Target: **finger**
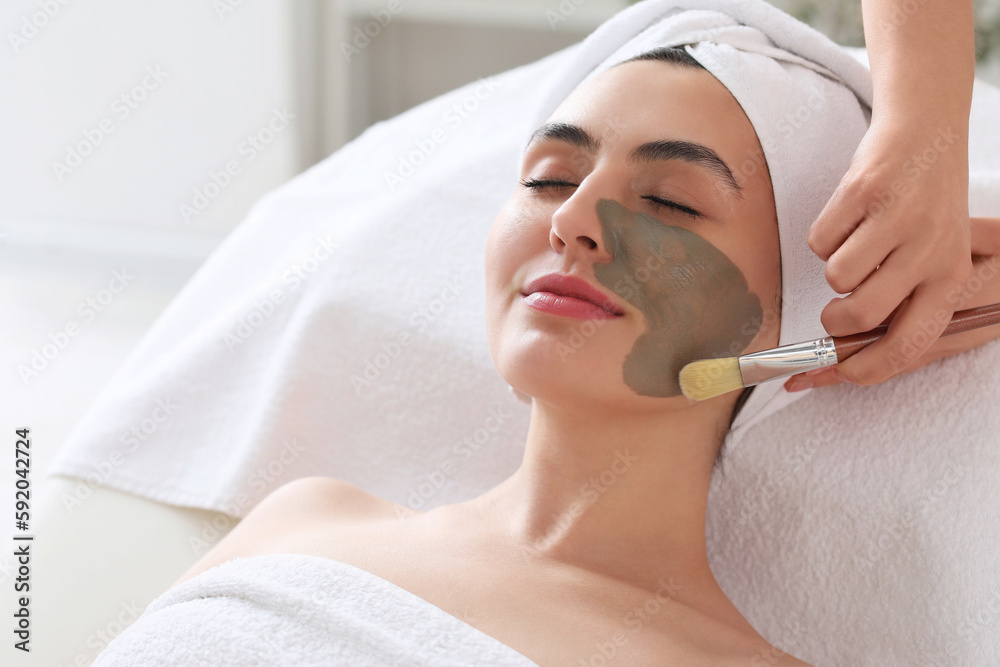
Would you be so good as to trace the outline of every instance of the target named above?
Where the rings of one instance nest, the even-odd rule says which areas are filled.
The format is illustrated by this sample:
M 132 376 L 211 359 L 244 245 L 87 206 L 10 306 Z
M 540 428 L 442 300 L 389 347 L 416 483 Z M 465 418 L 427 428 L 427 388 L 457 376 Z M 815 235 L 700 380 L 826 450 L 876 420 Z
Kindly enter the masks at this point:
M 825 371 L 813 377 L 812 381 L 815 388 L 841 384 L 845 384 L 835 372 L 836 367 L 832 367 L 823 370 Z
M 821 313 L 821 322 L 828 333 L 833 336 L 843 336 L 871 330 L 884 323 L 895 309 L 901 309 L 903 301 L 911 294 L 917 282 L 913 264 L 906 259 L 906 252 L 895 251 L 887 257 L 878 270 L 873 273 L 856 289 L 846 297 L 832 300 Z
M 952 287 L 946 282 L 930 284 L 923 283 L 916 288 L 911 299 L 891 323 L 884 337 L 838 365 L 839 370 L 847 380 L 855 384 L 868 385 L 884 381 L 905 370 L 920 358 L 937 339 L 950 320 L 953 313 L 944 296 Z
M 825 275 L 828 283 L 837 293 L 846 294 L 857 288 L 887 257 L 898 245 L 894 234 L 884 225 L 874 225 L 870 219 L 866 218 L 830 257 L 826 264 Z
M 900 304 L 893 309 L 888 316 L 881 321 L 878 326 L 887 325 L 891 323 L 891 322 L 902 308 L 907 304 L 910 298 L 910 295 L 907 295 Z
M 972 255 L 989 256 L 1000 254 L 1000 218 L 970 218 L 971 246 Z
M 1000 302 L 1000 255 L 981 256 L 973 256 L 972 269 L 963 284 L 954 288 L 949 292 L 947 297 L 949 304 L 955 307 L 956 311 L 994 304 Z
M 863 207 L 856 204 L 854 197 L 849 196 L 848 190 L 853 191 L 847 175 L 844 178 L 811 227 L 807 240 L 808 247 L 826 262 L 830 257 L 855 230 L 864 218 Z
M 813 372 L 798 374 L 789 378 L 784 385 L 787 391 L 792 392 L 844 383 L 837 377 L 832 368 L 823 368 Z

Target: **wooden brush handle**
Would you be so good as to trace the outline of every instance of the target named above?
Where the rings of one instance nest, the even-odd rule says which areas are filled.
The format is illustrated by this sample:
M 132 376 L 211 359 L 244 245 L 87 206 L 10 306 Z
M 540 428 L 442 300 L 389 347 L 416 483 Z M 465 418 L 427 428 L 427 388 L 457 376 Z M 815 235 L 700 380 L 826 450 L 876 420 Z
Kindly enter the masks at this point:
M 951 321 L 943 331 L 941 336 L 947 336 L 1000 323 L 1000 303 L 955 312 Z M 882 325 L 870 331 L 843 337 L 833 337 L 834 344 L 837 354 L 838 364 L 874 342 L 884 337 L 888 329 L 888 325 Z

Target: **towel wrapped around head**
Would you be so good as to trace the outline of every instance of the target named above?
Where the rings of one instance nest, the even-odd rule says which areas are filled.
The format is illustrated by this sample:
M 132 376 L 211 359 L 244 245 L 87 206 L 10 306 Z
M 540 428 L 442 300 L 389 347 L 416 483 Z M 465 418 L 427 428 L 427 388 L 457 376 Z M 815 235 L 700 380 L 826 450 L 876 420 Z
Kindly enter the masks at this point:
M 539 126 L 576 86 L 615 65 L 657 47 L 682 46 L 729 90 L 743 109 L 758 135 L 764 156 L 750 154 L 734 168 L 738 181 L 761 169 L 768 169 L 773 189 L 781 250 L 782 302 L 765 308 L 764 318 L 780 316 L 780 346 L 827 336 L 820 321 L 821 310 L 837 295 L 825 281 L 824 264 L 806 245 L 809 230 L 849 167 L 853 155 L 867 130 L 871 114 L 872 88 L 869 70 L 826 37 L 764 2 L 721 0 L 648 0 L 623 11 L 591 34 L 557 79 L 557 83 L 539 109 L 536 122 Z M 780 381 L 757 385 L 741 408 L 727 439 L 735 443 L 747 428 L 803 395 L 784 391 Z

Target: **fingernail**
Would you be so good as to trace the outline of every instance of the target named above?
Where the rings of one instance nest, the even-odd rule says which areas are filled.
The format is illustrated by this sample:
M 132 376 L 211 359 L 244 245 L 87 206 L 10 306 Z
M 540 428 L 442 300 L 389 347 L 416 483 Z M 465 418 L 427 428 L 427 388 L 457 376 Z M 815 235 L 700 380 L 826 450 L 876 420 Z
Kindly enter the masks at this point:
M 810 376 L 816 375 L 823 372 L 828 369 L 826 368 L 828 367 L 820 367 L 822 368 L 818 368 L 808 371 L 803 375 Z
M 841 382 L 846 383 L 850 383 L 850 379 L 849 381 L 837 368 L 834 368 L 833 371 L 834 374 Z
M 787 388 L 787 392 L 794 392 L 812 388 L 813 384 L 807 381 L 797 381 L 790 384 Z

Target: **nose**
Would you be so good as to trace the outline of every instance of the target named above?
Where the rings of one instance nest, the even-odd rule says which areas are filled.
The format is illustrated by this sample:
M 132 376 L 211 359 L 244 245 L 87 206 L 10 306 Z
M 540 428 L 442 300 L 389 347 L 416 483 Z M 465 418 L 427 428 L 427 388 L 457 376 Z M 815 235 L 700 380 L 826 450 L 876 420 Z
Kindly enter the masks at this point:
M 549 238 L 552 248 L 561 253 L 566 252 L 590 259 L 593 263 L 607 263 L 613 259 L 608 252 L 604 242 L 602 225 L 597 214 L 597 202 L 601 198 L 589 190 L 586 183 L 582 183 L 564 203 L 553 213 Z

